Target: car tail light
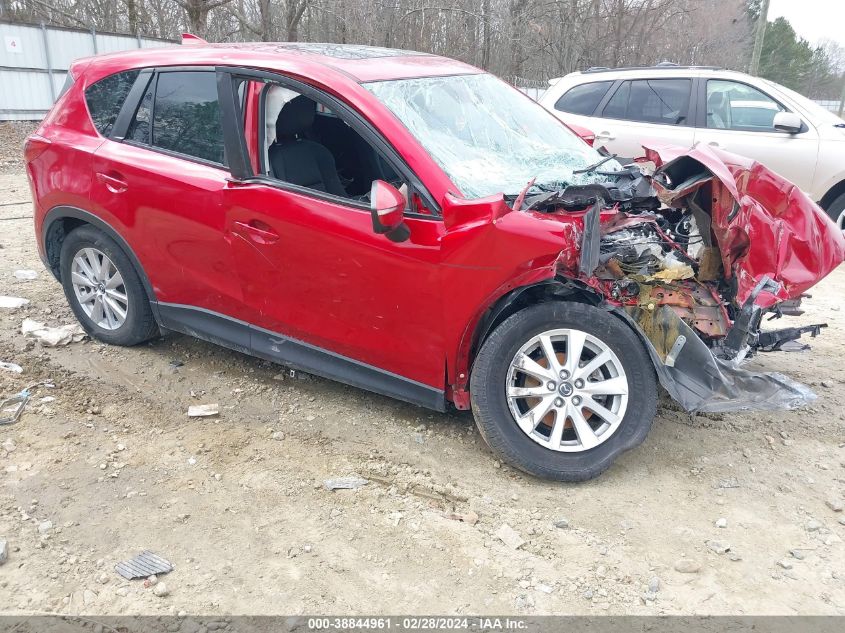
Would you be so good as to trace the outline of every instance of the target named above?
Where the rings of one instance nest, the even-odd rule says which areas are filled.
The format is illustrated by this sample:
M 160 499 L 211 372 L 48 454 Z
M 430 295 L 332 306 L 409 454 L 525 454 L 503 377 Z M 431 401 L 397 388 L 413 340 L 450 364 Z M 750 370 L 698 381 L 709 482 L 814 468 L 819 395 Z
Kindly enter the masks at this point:
M 33 134 L 26 138 L 24 149 L 24 156 L 27 163 L 31 162 L 39 156 L 53 143 L 48 139 L 37 134 Z

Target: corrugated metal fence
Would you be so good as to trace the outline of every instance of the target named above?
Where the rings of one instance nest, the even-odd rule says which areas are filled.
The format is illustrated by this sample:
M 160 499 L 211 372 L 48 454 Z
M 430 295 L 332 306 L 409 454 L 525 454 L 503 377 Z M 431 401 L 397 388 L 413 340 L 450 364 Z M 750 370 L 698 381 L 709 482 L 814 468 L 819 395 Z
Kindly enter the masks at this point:
M 20 24 L 0 21 L 0 120 L 40 120 L 51 107 L 63 84 L 70 64 L 77 58 L 138 48 L 148 48 L 175 44 L 173 41 L 52 26 Z
M 814 100 L 817 104 L 825 108 L 834 113 L 838 113 L 842 108 L 842 103 L 838 100 Z

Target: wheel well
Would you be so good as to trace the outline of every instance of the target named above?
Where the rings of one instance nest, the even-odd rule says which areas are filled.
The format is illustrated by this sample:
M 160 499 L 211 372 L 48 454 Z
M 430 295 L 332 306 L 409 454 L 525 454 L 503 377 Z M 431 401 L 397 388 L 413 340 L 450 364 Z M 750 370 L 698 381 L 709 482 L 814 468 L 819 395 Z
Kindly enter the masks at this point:
M 70 217 L 63 217 L 55 220 L 48 226 L 45 234 L 44 243 L 45 251 L 47 262 L 52 273 L 58 280 L 60 277 L 60 257 L 62 244 L 65 238 L 72 230 L 88 223 L 81 219 Z
M 89 225 L 101 232 L 116 242 L 129 259 L 138 275 L 146 293 L 151 302 L 155 304 L 156 294 L 144 269 L 133 250 L 119 232 L 100 218 L 82 209 L 60 206 L 51 210 L 45 219 L 44 240 L 45 259 L 51 271 L 56 278 L 60 280 L 60 264 L 62 244 L 67 235 L 72 231 L 84 225 Z M 157 318 L 157 313 L 154 307 L 154 313 Z
M 832 187 L 822 198 L 819 202 L 819 204 L 823 209 L 827 210 L 828 208 L 840 195 L 845 194 L 845 179 Z
M 550 301 L 569 301 L 597 305 L 601 302 L 601 297 L 588 287 L 571 280 L 550 279 L 539 283 L 514 289 L 495 302 L 484 314 L 476 327 L 470 354 L 470 368 L 479 349 L 490 333 L 504 321 L 515 313 L 528 306 Z

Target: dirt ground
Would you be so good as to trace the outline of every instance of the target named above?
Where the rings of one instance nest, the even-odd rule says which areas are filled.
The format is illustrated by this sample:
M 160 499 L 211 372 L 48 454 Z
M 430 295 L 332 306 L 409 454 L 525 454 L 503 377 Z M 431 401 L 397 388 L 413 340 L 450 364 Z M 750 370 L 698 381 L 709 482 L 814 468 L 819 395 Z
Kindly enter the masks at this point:
M 845 365 L 843 358 L 845 267 L 817 286 L 798 323 L 827 322 L 830 326 L 809 352 L 769 354 L 753 361 L 754 366 L 780 371 L 812 386 L 820 399 L 802 411 L 689 417 L 664 399 L 650 437 L 597 480 L 576 486 L 537 481 L 493 460 L 467 413 L 438 414 L 314 377 L 287 377 L 279 367 L 176 334 L 130 350 L 86 341 L 48 350 L 19 333 L 24 317 L 56 325 L 75 322 L 58 283 L 44 270 L 36 253 L 26 179 L 18 167 L 0 178 L 0 294 L 27 298 L 31 303 L 18 309 L 0 309 L 0 359 L 22 365 L 22 375 L 0 370 L 0 392 L 6 396 L 45 380 L 16 425 L 0 427 L 0 539 L 8 540 L 8 561 L 0 567 L 0 611 L 105 614 L 475 613 L 564 614 L 845 614 L 845 519 L 833 509 L 845 494 Z M 170 593 L 160 598 L 140 581 L 124 581 L 113 566 L 147 548 L 172 561 L 176 569 L 161 579 Z M 327 478 L 356 474 L 371 480 L 359 490 L 327 491 L 321 484 Z M 220 403 L 218 418 L 187 418 L 189 404 Z M 527 542 L 512 550 L 494 535 L 506 523 Z M 19 280 L 12 273 L 21 268 L 38 270 L 37 280 Z M 481 518 L 475 525 L 449 517 L 472 511 Z

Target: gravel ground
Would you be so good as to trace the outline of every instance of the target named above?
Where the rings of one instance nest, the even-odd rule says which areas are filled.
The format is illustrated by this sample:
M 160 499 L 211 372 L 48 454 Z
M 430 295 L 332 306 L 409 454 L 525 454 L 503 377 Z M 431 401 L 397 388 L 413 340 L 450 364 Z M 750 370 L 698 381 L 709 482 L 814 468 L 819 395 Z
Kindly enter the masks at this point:
M 46 349 L 19 334 L 24 317 L 59 326 L 75 322 L 58 283 L 42 267 L 36 253 L 28 202 L 0 208 L 0 294 L 30 299 L 19 309 L 0 309 L 0 359 L 22 365 L 22 375 L 0 370 L 0 393 L 10 395 L 42 381 L 17 425 L 0 427 L 0 548 L 5 538 L 8 560 L 0 568 L 0 609 L 3 613 L 164 614 L 404 613 L 635 614 L 845 614 L 845 520 L 841 511 L 845 479 L 845 367 L 843 355 L 845 268 L 840 268 L 814 290 L 804 315 L 791 323 L 829 322 L 810 353 L 771 353 L 752 361 L 754 366 L 780 371 L 813 386 L 820 398 L 802 411 L 692 417 L 664 399 L 650 437 L 597 480 L 576 486 L 537 481 L 493 460 L 466 413 L 437 414 L 318 378 L 286 376 L 279 367 L 176 334 L 132 349 L 86 341 Z M 162 578 L 167 592 L 119 577 L 112 567 L 147 548 L 170 560 L 176 569 Z M 29 189 L 20 170 L 0 176 L 0 200 L 26 201 Z M 356 474 L 370 481 L 356 490 L 326 491 L 323 480 Z M 218 418 L 187 418 L 189 404 L 220 403 Z M 18 269 L 38 270 L 37 280 L 22 280 L 12 275 Z
M 34 122 L 25 121 L 17 122 L 8 122 L 0 121 L 0 174 L 11 174 L 18 173 L 23 170 L 22 149 L 26 136 L 34 132 L 38 124 Z

